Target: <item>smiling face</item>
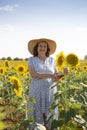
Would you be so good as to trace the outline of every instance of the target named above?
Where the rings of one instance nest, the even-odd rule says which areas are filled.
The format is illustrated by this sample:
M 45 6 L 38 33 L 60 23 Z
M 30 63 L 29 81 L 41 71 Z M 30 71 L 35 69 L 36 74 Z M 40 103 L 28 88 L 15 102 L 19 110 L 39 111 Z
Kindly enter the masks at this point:
M 38 45 L 37 52 L 38 50 L 38 55 L 41 54 L 46 55 L 47 49 L 47 43 L 45 42 L 40 42 Z
M 42 41 L 38 42 L 35 46 L 33 50 L 33 55 L 35 56 L 42 55 L 42 54 L 48 57 L 49 57 L 50 48 L 49 47 L 47 42 L 45 41 Z

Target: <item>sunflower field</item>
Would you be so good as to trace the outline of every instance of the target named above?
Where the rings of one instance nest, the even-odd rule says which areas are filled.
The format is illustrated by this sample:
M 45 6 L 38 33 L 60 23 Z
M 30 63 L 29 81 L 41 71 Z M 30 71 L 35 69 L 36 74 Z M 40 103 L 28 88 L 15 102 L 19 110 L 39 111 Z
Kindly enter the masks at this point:
M 0 61 L 2 62 L 0 68 L 0 116 L 1 116 L 1 113 L 3 113 L 3 115 L 4 116 L 0 117 L 0 118 L 1 120 L 0 130 L 26 130 L 29 125 L 29 122 L 33 120 L 30 116 L 30 118 L 27 118 L 27 104 L 30 102 L 34 102 L 34 99 L 28 99 L 29 83 L 30 85 L 31 79 L 31 78 L 28 71 L 27 62 L 25 65 L 25 61 L 23 64 L 23 61 L 13 61 L 3 60 L 5 61 Z M 16 62 L 15 64 L 13 63 Z
M 50 116 L 49 120 L 52 119 L 51 129 L 52 130 L 56 129 L 61 130 L 87 130 L 87 63 L 85 60 L 84 62 L 79 59 L 75 54 L 71 53 L 66 56 L 65 56 L 63 52 L 59 52 L 55 57 L 55 63 L 56 67 L 61 74 L 64 70 L 64 68 L 68 68 L 69 72 L 69 73 L 59 79 L 55 84 L 56 85 L 51 87 L 57 87 L 57 91 L 54 95 L 54 103 L 50 106 L 49 111 L 49 113 L 53 111 L 54 108 L 58 107 L 58 120 L 53 119 Z M 1 60 L 0 63 L 0 130 L 27 130 L 29 126 L 30 123 L 34 121 L 33 117 L 27 117 L 27 112 L 31 111 L 33 110 L 27 110 L 27 106 L 29 102 L 35 103 L 35 99 L 33 98 L 28 98 L 28 94 L 30 83 L 32 79 L 29 73 L 28 68 L 28 62 L 26 61 L 16 61 L 10 60 L 12 61 L 6 60 Z

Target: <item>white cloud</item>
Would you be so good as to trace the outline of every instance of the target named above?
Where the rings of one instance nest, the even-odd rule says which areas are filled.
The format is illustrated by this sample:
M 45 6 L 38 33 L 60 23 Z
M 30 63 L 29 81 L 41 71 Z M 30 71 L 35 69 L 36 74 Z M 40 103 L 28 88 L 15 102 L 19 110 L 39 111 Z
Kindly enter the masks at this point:
M 0 33 L 5 32 L 11 32 L 15 31 L 15 27 L 13 25 L 7 24 L 3 24 L 5 25 L 0 25 Z
M 2 6 L 0 7 L 0 11 L 14 11 L 18 6 L 18 4 L 14 4 L 16 5 L 8 5 Z

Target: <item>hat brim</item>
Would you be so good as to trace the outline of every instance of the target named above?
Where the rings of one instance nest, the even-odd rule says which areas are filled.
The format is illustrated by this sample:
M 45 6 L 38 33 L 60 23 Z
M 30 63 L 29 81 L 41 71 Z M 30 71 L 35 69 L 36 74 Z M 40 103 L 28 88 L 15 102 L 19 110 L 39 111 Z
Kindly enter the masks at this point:
M 51 55 L 55 52 L 56 48 L 56 42 L 52 40 L 44 38 L 40 38 L 42 39 L 38 39 L 30 40 L 28 43 L 28 48 L 29 52 L 33 55 L 33 50 L 37 43 L 42 42 L 40 41 L 44 41 L 47 42 L 50 49 L 49 55 Z

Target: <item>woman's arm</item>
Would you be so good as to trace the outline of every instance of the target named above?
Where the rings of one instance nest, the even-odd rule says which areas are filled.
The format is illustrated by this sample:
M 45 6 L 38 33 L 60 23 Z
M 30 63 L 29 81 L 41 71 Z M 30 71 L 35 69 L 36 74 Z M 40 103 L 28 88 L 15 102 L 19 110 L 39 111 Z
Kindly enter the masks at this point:
M 29 66 L 29 72 L 32 78 L 40 78 L 41 79 L 46 78 L 50 78 L 54 79 L 55 78 L 55 74 L 41 74 L 36 72 L 33 66 Z
M 69 69 L 68 68 L 64 68 L 64 71 L 61 73 L 60 71 L 59 73 L 57 69 L 55 69 L 55 75 L 54 73 L 55 77 L 53 80 L 55 82 L 59 80 L 59 79 L 63 77 L 69 73 Z

